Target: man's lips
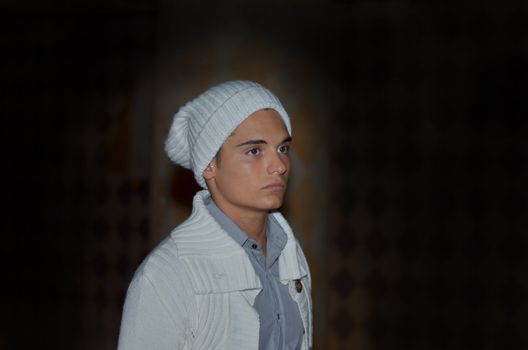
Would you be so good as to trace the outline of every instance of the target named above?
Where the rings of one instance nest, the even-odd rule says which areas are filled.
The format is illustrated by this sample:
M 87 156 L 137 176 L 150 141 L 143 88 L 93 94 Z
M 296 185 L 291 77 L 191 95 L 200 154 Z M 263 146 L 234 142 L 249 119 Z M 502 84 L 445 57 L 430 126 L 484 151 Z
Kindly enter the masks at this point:
M 275 182 L 277 183 L 272 183 L 267 185 L 262 188 L 263 190 L 276 191 L 282 191 L 286 189 L 286 184 L 282 182 Z

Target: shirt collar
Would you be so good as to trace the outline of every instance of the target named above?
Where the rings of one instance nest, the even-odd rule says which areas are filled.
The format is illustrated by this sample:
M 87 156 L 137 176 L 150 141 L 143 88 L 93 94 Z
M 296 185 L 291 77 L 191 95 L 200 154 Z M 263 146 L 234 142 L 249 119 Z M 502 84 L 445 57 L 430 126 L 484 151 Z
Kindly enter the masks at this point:
M 210 196 L 205 199 L 204 203 L 208 211 L 219 224 L 223 230 L 227 232 L 241 247 L 245 246 L 250 239 L 246 233 L 228 216 L 216 206 L 214 201 Z M 274 246 L 278 252 L 281 252 L 287 242 L 287 237 L 280 225 L 272 215 L 268 215 L 267 232 L 267 237 L 268 243 Z M 274 257 L 274 260 L 278 257 Z
M 219 224 L 223 230 L 227 232 L 240 246 L 244 246 L 247 241 L 249 237 L 247 235 L 239 226 L 235 224 L 233 220 L 230 218 L 218 208 L 210 196 L 205 201 L 205 205 L 208 211 Z

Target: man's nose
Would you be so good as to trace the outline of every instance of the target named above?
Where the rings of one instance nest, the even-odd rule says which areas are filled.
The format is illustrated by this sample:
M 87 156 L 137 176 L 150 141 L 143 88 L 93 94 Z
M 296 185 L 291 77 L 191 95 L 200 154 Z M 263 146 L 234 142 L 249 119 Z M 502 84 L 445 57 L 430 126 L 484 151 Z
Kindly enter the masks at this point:
M 280 175 L 281 175 L 287 172 L 288 168 L 288 162 L 285 158 L 284 160 L 283 157 L 287 157 L 286 155 L 282 155 L 278 153 L 273 153 L 272 158 L 268 167 L 268 172 L 271 174 L 276 173 Z

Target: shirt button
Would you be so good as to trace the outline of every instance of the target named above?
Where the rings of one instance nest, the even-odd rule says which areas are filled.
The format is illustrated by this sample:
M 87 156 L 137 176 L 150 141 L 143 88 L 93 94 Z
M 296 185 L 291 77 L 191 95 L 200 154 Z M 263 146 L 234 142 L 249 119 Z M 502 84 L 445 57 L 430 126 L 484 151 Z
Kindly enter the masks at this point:
M 251 246 L 252 249 L 257 249 L 258 248 L 257 244 L 253 243 Z

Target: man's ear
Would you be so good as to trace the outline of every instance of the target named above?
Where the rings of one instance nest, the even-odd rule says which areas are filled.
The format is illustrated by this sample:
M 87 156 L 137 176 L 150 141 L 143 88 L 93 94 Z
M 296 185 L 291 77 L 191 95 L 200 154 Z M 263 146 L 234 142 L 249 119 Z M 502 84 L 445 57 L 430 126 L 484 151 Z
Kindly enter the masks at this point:
M 214 178 L 216 171 L 216 162 L 214 158 L 204 170 L 202 174 L 205 180 L 210 180 Z

